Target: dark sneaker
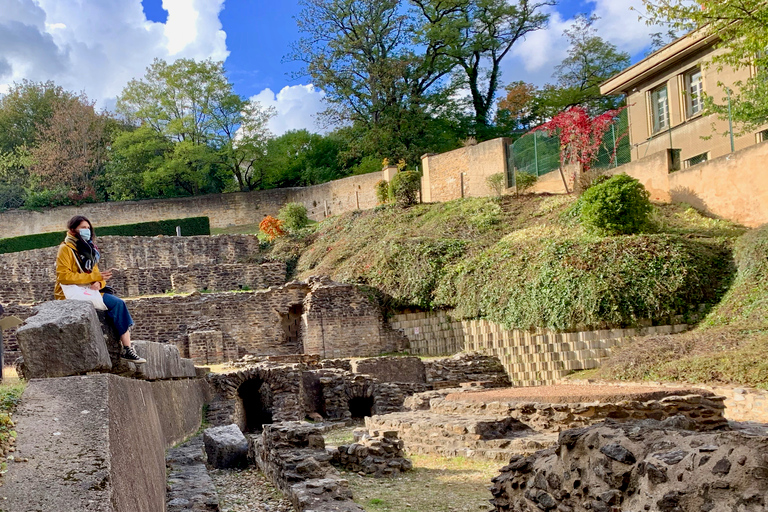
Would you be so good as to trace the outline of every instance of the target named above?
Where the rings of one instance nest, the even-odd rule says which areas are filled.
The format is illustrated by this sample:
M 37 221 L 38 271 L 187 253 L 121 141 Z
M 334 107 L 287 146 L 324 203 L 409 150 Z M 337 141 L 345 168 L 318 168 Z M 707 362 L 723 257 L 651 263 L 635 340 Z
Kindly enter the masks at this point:
M 124 347 L 121 357 L 123 359 L 132 362 L 136 364 L 141 364 L 146 363 L 146 359 L 140 357 L 132 346 Z

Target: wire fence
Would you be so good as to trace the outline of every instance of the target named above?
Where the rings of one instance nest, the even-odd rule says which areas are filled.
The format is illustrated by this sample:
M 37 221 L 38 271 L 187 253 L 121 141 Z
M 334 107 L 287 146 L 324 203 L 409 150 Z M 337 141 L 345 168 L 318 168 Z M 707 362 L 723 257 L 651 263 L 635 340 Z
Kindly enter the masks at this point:
M 544 132 L 535 131 L 527 133 L 510 145 L 508 157 L 510 161 L 508 166 L 509 172 L 525 173 L 540 176 L 559 169 L 560 163 L 560 142 L 556 135 L 548 135 Z M 631 149 L 627 135 L 628 125 L 627 111 L 624 109 L 603 137 L 601 145 L 593 168 L 601 168 L 605 169 L 619 166 L 631 160 Z M 509 183 L 514 183 L 514 176 L 509 176 Z

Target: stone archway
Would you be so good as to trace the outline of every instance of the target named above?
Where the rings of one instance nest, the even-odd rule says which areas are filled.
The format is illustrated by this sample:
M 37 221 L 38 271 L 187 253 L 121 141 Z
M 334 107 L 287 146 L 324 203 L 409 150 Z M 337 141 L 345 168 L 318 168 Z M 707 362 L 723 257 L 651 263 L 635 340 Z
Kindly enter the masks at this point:
M 238 389 L 237 414 L 239 421 L 236 422 L 243 432 L 249 432 L 253 433 L 262 431 L 264 424 L 268 424 L 273 422 L 273 411 L 274 401 L 271 388 L 268 383 L 257 377 L 244 381 Z
M 373 396 L 360 396 L 349 398 L 348 403 L 349 412 L 352 419 L 362 419 L 373 415 L 374 400 Z

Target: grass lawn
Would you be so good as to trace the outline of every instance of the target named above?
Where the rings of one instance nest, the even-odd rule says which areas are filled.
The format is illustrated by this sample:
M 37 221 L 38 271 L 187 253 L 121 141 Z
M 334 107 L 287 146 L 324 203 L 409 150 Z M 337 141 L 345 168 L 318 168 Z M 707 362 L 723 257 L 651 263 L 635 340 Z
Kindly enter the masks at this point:
M 450 458 L 428 455 L 407 455 L 413 461 L 413 470 L 394 478 L 376 478 L 360 476 L 356 473 L 341 471 L 343 477 L 347 479 L 353 494 L 354 501 L 370 512 L 471 512 L 486 511 L 490 509 L 489 501 L 492 497 L 488 489 L 491 484 L 491 479 L 497 475 L 503 464 L 497 461 L 459 457 Z M 338 445 L 351 443 L 353 427 L 333 430 L 325 434 L 326 445 Z

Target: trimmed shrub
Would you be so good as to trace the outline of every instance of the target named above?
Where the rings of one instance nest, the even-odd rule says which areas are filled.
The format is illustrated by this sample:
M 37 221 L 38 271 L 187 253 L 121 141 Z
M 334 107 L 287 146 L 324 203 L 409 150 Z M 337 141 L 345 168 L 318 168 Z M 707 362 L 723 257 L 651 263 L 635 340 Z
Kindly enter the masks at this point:
M 279 210 L 278 219 L 282 222 L 282 226 L 290 232 L 294 232 L 303 228 L 309 224 L 309 220 L 307 214 L 307 208 L 302 204 L 294 202 L 287 203 Z
M 486 178 L 486 182 L 488 186 L 497 196 L 501 196 L 505 188 L 505 178 L 503 173 L 496 173 L 491 175 Z
M 390 199 L 402 206 L 407 206 L 416 204 L 418 199 L 418 195 L 420 188 L 421 178 L 419 173 L 415 171 L 405 171 L 396 173 L 389 185 Z
M 176 227 L 181 226 L 181 236 L 210 235 L 210 225 L 208 217 L 195 217 L 190 218 L 100 227 L 95 228 L 97 236 L 154 236 L 161 235 L 176 236 Z M 64 229 L 62 231 L 0 239 L 0 254 L 16 252 L 55 246 L 61 243 L 64 237 Z
M 535 174 L 524 172 L 518 171 L 516 174 L 516 183 L 518 194 L 523 194 L 527 192 L 527 190 L 534 186 L 538 180 L 538 176 Z
M 375 185 L 375 190 L 378 204 L 385 204 L 389 202 L 389 183 L 385 180 L 379 180 Z
M 580 199 L 580 221 L 587 230 L 594 233 L 604 235 L 633 234 L 642 232 L 649 224 L 653 208 L 649 199 L 649 194 L 643 185 L 637 180 L 625 174 L 619 174 L 587 189 Z

